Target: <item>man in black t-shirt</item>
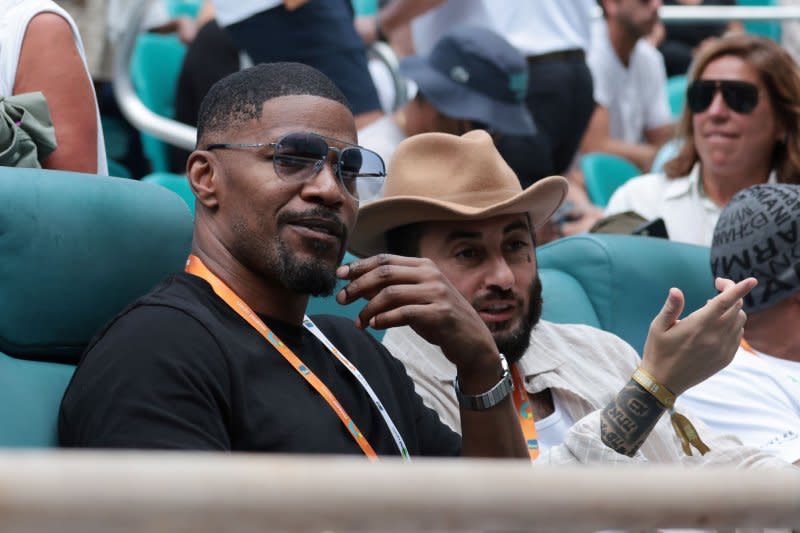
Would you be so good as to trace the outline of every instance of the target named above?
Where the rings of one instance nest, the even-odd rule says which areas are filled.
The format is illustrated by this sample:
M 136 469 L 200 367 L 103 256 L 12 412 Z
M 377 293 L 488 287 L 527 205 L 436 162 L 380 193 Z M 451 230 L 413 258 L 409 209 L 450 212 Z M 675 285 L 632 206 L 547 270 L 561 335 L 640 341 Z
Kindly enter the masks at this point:
M 379 155 L 357 146 L 354 120 L 343 95 L 330 80 L 313 68 L 293 63 L 263 64 L 231 75 L 214 85 L 202 103 L 198 123 L 198 148 L 189 156 L 187 175 L 197 200 L 193 244 L 186 272 L 173 275 L 120 314 L 98 334 L 84 354 L 62 402 L 58 428 L 62 445 L 76 447 L 156 448 L 325 453 L 509 456 L 528 457 L 510 397 L 510 373 L 488 330 L 472 307 L 430 261 L 382 255 L 337 268 L 344 254 L 349 231 L 355 223 L 359 191 L 365 181 L 382 179 L 386 172 Z M 463 436 L 460 440 L 421 402 L 401 364 L 363 330 L 368 324 L 380 328 L 408 325 L 441 350 L 458 367 Z M 354 323 L 332 317 L 303 320 L 309 296 L 330 293 L 338 277 L 349 281 L 339 296 L 340 302 L 360 295 L 370 300 Z

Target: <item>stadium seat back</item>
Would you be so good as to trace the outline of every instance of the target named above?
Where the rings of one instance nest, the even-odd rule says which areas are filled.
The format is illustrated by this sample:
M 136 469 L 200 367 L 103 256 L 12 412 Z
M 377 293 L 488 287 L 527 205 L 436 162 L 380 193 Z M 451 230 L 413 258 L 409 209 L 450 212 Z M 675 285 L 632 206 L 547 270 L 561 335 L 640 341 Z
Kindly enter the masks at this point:
M 542 274 L 543 294 L 543 317 L 554 322 L 589 324 L 615 334 L 631 344 L 641 355 L 650 323 L 663 306 L 670 287 L 678 287 L 683 291 L 686 301 L 684 316 L 704 305 L 716 292 L 710 267 L 709 248 L 656 238 L 625 235 L 597 234 L 584 234 L 558 240 L 537 249 L 537 263 Z
M 195 202 L 195 198 L 186 176 L 178 174 L 166 172 L 159 172 L 157 173 L 152 173 L 142 178 L 142 182 L 152 183 L 168 189 L 179 196 L 189 208 L 190 212 L 194 215 Z
M 583 155 L 580 160 L 580 166 L 584 176 L 584 182 L 590 201 L 597 206 L 605 207 L 616 189 L 630 179 L 641 174 L 640 170 L 633 164 L 621 157 L 606 153 L 594 152 Z
M 0 168 L 0 195 L 6 207 L 0 213 L 0 320 L 0 447 L 48 447 L 57 444 L 56 423 L 60 400 L 80 355 L 95 333 L 128 304 L 149 290 L 168 274 L 182 269 L 191 241 L 191 218 L 184 202 L 162 188 L 132 180 L 53 170 Z

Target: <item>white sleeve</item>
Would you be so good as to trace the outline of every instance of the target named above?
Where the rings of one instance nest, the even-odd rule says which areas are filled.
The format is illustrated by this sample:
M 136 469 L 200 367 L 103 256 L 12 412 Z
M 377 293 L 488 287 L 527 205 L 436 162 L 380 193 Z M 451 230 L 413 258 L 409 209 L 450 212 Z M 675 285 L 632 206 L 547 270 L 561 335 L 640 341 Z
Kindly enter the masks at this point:
M 644 127 L 647 130 L 656 128 L 673 123 L 667 92 L 667 86 L 666 69 L 663 57 L 657 50 L 653 49 L 649 57 L 649 66 L 650 74 L 647 78 L 650 82 L 648 93 L 650 96 L 650 105 L 647 107 Z

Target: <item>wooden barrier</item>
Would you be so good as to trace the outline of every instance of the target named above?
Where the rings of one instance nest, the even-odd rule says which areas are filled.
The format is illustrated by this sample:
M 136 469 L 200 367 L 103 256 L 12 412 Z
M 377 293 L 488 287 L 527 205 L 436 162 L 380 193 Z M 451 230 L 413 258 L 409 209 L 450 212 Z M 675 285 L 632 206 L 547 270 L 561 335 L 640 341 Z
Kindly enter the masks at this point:
M 132 452 L 6 451 L 0 453 L 0 531 L 25 532 L 183 531 L 187 532 L 316 531 L 432 530 L 509 531 L 594 531 L 603 529 L 800 527 L 800 471 L 768 472 L 727 469 L 686 469 L 662 466 L 626 468 L 591 467 L 537 468 L 520 461 L 458 460 L 417 460 L 410 465 L 387 459 L 373 464 L 359 458 L 196 453 Z

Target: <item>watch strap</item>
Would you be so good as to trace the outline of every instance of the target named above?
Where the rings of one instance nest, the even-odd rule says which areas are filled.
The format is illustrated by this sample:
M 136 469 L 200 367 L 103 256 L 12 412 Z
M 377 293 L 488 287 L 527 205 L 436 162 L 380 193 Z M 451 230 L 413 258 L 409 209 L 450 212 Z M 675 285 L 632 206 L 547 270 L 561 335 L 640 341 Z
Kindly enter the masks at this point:
M 457 376 L 455 379 L 454 386 L 456 395 L 460 407 L 471 410 L 485 410 L 495 406 L 506 398 L 514 389 L 513 379 L 506 360 L 502 353 L 500 355 L 503 374 L 498 383 L 486 392 L 476 395 L 467 395 L 462 393 Z

